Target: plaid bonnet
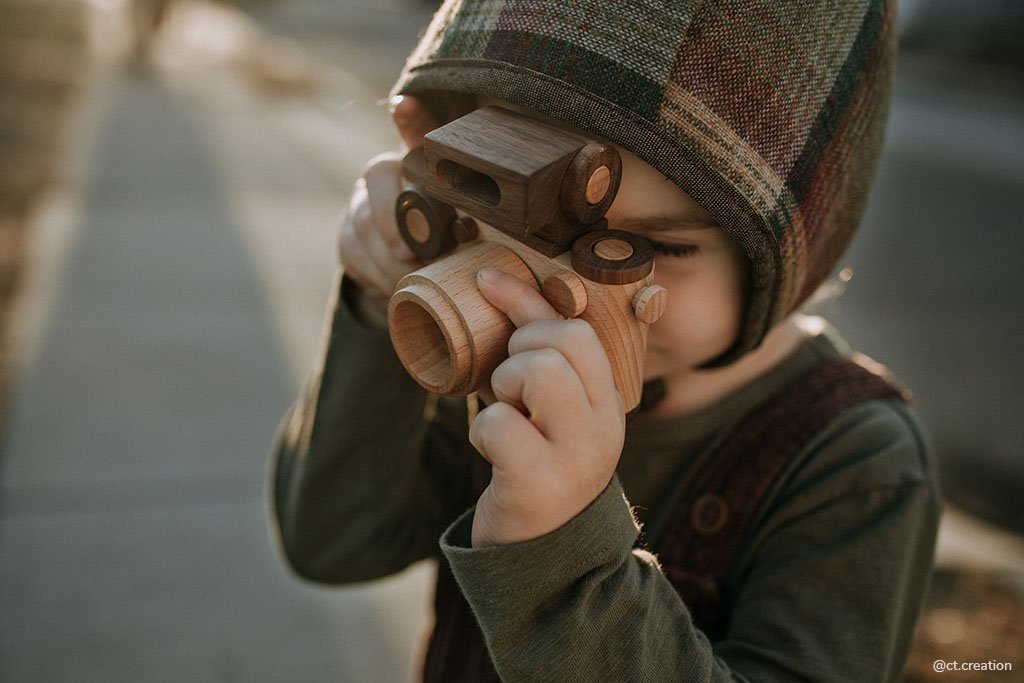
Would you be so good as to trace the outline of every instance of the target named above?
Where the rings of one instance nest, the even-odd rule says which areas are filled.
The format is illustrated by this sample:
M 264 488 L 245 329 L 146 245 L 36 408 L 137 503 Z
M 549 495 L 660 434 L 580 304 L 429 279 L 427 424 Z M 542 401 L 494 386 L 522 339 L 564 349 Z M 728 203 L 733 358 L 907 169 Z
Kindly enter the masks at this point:
M 751 287 L 745 321 L 731 358 L 757 347 L 771 327 L 798 308 L 830 274 L 860 221 L 881 146 L 890 95 L 894 52 L 894 3 L 883 0 L 829 0 L 818 2 L 771 0 L 573 0 L 447 0 L 438 11 L 395 85 L 393 94 L 494 96 L 574 125 L 622 146 L 660 171 L 706 209 L 745 252 L 751 265 Z

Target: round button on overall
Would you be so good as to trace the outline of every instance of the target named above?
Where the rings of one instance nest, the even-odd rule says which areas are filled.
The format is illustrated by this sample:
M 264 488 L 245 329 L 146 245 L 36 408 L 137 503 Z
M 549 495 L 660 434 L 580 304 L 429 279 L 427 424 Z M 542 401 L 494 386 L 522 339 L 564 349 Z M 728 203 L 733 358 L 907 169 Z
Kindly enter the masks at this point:
M 692 508 L 690 521 L 692 526 L 699 534 L 707 536 L 717 533 L 725 526 L 729 518 L 728 504 L 720 495 L 713 493 L 706 493 L 699 497 L 695 502 Z

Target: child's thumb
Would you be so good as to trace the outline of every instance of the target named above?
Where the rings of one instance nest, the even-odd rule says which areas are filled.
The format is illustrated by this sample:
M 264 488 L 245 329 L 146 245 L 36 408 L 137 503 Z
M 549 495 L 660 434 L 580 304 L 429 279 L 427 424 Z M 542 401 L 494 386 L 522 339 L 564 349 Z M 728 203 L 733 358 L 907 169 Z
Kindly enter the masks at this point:
M 408 150 L 423 146 L 423 136 L 438 126 L 437 122 L 419 99 L 413 96 L 400 96 L 391 101 L 391 108 L 393 119 L 404 144 Z

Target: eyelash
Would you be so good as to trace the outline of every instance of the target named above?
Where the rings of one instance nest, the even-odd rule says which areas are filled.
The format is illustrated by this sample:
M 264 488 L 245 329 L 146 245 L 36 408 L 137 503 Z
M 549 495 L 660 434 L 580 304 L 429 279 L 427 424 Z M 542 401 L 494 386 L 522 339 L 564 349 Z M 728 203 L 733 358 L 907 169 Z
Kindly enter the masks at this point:
M 656 255 L 672 257 L 684 257 L 693 255 L 698 251 L 698 247 L 691 244 L 672 244 L 648 240 L 650 243 Z

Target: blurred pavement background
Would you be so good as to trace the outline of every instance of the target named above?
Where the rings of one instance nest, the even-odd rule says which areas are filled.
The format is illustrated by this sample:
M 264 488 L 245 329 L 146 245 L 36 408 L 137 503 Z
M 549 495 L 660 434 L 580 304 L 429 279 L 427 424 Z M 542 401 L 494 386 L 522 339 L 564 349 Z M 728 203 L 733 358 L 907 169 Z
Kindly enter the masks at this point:
M 284 569 L 267 530 L 265 476 L 271 436 L 315 358 L 335 269 L 337 217 L 350 187 L 369 157 L 398 145 L 381 102 L 433 8 L 428 3 L 398 0 L 262 0 L 242 6 L 183 0 L 173 4 L 145 62 L 133 63 L 127 0 L 0 0 L 0 55 L 29 55 L 0 69 L 2 103 L 18 102 L 0 117 L 3 177 L 19 186 L 0 194 L 0 243 L 14 306 L 0 304 L 0 331 L 8 313 L 7 365 L 13 377 L 0 449 L 0 681 L 247 681 L 318 680 L 388 682 L 408 680 L 427 618 L 431 567 L 418 566 L 395 578 L 365 586 L 327 589 L 301 584 Z M 857 347 L 886 363 L 913 388 L 942 461 L 949 506 L 942 531 L 940 559 L 945 566 L 972 567 L 1003 582 L 1024 582 L 1024 522 L 1015 505 L 1024 487 L 1024 424 L 1019 389 L 1024 383 L 1022 271 L 1017 262 L 1024 251 L 1024 102 L 1017 42 L 988 33 L 974 43 L 955 30 L 957 6 L 936 2 L 907 2 L 906 43 L 886 148 L 866 222 L 845 263 L 853 278 L 835 283 L 846 292 L 821 307 Z M 948 655 L 975 623 L 947 609 L 921 631 Z M 46 49 L 23 49 L 40 24 L 25 22 L 29 6 L 55 22 Z M 998 26 L 1021 26 L 1018 14 L 992 1 Z
M 426 615 L 428 567 L 371 586 L 329 591 L 304 585 L 286 573 L 268 533 L 264 483 L 271 437 L 314 359 L 335 267 L 337 217 L 349 188 L 369 156 L 397 145 L 380 101 L 390 84 L 365 74 L 396 73 L 429 12 L 405 5 L 296 3 L 269 8 L 267 29 L 231 6 L 186 2 L 176 3 L 153 47 L 152 64 L 120 68 L 129 46 L 123 4 L 101 2 L 90 6 L 98 50 L 87 78 L 82 81 L 54 182 L 31 218 L 14 342 L 16 384 L 4 439 L 0 555 L 0 678 L 4 681 L 405 681 Z M 351 61 L 344 48 L 374 43 Z M 288 29 L 300 33 L 301 46 L 286 38 Z

